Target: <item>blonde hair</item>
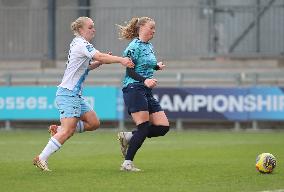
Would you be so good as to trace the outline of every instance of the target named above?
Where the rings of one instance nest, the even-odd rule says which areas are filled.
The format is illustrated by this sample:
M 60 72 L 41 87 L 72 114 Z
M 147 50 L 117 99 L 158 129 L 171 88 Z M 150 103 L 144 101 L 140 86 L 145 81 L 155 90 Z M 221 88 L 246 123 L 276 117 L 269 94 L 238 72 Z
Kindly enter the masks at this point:
M 71 26 L 71 31 L 72 31 L 74 35 L 80 35 L 79 31 L 80 27 L 81 29 L 85 23 L 86 20 L 91 19 L 88 17 L 80 17 L 78 18 L 74 21 L 72 22 L 70 28 Z
M 143 17 L 137 18 L 139 17 L 133 17 L 127 24 L 127 21 L 125 26 L 119 25 L 117 25 L 119 29 L 119 39 L 124 40 L 122 39 L 130 40 L 134 38 L 139 36 L 139 29 L 141 25 L 142 27 L 146 23 L 150 21 L 155 21 L 151 18 L 147 17 Z

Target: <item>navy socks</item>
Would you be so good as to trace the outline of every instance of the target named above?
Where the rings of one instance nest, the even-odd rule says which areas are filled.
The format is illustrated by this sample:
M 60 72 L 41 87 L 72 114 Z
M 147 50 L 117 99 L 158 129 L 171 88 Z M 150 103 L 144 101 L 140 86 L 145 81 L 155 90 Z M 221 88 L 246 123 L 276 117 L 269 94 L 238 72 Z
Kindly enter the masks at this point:
M 125 159 L 125 160 L 129 160 L 133 161 L 134 157 L 136 153 L 143 143 L 147 136 L 149 132 L 149 120 L 138 125 L 137 128 L 138 128 L 137 131 L 134 132 L 134 134 L 131 139 L 129 143 L 129 145 Z
M 149 127 L 149 131 L 147 136 L 148 138 L 155 137 L 164 136 L 169 130 L 169 126 L 157 125 L 152 125 Z
M 149 138 L 153 137 L 164 136 L 169 130 L 169 126 L 155 125 L 150 125 L 149 121 L 147 121 L 142 123 L 137 126 L 138 129 L 137 130 L 132 132 L 134 134 L 129 142 L 129 145 L 125 159 L 125 160 L 129 160 L 133 161 L 134 157 L 136 153 L 142 145 L 147 136 Z

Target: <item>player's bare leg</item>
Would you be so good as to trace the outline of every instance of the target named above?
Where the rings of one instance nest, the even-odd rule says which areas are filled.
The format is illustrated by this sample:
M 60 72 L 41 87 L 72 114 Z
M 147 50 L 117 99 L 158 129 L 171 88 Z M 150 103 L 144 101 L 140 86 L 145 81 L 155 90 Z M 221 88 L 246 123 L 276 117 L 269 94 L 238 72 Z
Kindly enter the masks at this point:
M 33 164 L 40 169 L 44 171 L 50 171 L 49 167 L 48 169 L 48 164 L 47 162 L 49 157 L 55 152 L 60 149 L 63 144 L 73 135 L 78 121 L 80 119 L 73 117 L 75 118 L 62 118 L 61 121 L 62 129 L 61 131 L 56 133 L 55 135 L 51 137 L 47 144 L 41 153 L 33 159 Z
M 87 131 L 93 131 L 99 128 L 100 126 L 100 122 L 95 112 L 93 111 L 89 111 L 85 113 L 81 116 L 81 117 L 77 124 L 75 133 L 81 133 Z M 52 125 L 50 125 L 48 129 L 49 132 L 51 137 L 55 135 L 56 133 L 61 131 L 62 127 L 54 124 Z

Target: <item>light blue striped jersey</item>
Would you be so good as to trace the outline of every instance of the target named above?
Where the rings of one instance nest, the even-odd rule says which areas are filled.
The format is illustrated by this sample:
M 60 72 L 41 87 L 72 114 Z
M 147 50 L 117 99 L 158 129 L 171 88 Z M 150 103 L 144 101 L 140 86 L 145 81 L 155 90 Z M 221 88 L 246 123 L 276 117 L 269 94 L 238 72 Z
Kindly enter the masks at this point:
M 89 71 L 88 66 L 91 60 L 97 51 L 93 45 L 80 36 L 76 36 L 71 43 L 70 46 L 67 63 L 66 62 L 66 67 L 62 81 L 59 86 L 58 85 L 59 89 L 56 95 L 76 94 L 76 95 L 81 94 L 84 81 Z M 66 91 L 61 91 L 64 90 Z

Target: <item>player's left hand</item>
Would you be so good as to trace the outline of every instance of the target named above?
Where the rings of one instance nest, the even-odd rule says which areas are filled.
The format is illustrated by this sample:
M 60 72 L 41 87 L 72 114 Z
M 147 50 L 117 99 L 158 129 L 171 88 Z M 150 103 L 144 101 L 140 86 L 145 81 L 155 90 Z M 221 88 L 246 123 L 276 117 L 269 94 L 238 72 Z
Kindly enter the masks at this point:
M 159 70 L 162 70 L 167 66 L 162 63 L 164 62 L 158 62 L 157 65 L 159 66 Z
M 131 59 L 127 57 L 123 57 L 125 58 L 122 58 L 121 63 L 123 66 L 131 68 L 134 68 L 135 65 Z

